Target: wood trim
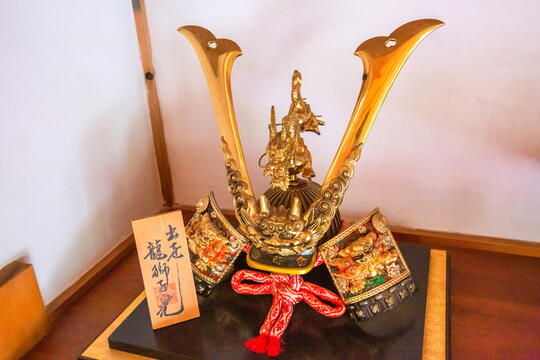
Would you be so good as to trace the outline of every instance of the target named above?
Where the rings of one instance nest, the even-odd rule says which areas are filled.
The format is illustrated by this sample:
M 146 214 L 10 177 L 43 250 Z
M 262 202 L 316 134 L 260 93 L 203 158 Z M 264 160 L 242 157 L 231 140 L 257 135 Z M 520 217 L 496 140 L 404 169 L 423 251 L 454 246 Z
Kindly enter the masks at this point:
M 527 241 L 492 237 L 439 231 L 411 228 L 399 226 L 390 226 L 393 233 L 397 241 L 415 243 L 427 245 L 436 248 L 459 248 L 494 252 L 540 258 L 540 243 Z M 196 210 L 195 206 L 179 204 L 173 208 L 180 210 L 195 212 Z M 222 213 L 229 218 L 234 219 L 234 211 L 230 209 L 221 209 Z
M 172 208 L 175 210 L 179 210 L 187 212 L 191 212 L 195 213 L 196 211 L 196 207 L 195 205 L 175 204 L 176 205 Z M 220 208 L 222 214 L 230 220 L 235 221 L 235 214 L 233 210 L 232 209 Z
M 155 78 L 151 45 L 144 0 L 132 0 L 132 4 L 141 60 L 146 84 L 149 112 L 151 121 L 154 149 L 155 153 L 163 203 L 164 207 L 171 207 L 174 203 L 174 196 L 172 178 L 166 144 L 162 116 Z
M 500 238 L 476 235 L 429 230 L 410 228 L 398 226 L 391 226 L 392 231 L 400 241 L 423 244 L 435 247 L 440 247 L 444 248 L 449 247 L 470 249 L 533 257 L 540 258 L 540 243 L 528 241 Z
M 133 234 L 131 234 L 118 245 L 79 279 L 58 296 L 50 303 L 46 306 L 51 322 L 53 321 L 76 301 L 79 297 L 85 293 L 95 284 L 101 279 L 116 265 L 121 261 L 135 249 L 135 244 Z

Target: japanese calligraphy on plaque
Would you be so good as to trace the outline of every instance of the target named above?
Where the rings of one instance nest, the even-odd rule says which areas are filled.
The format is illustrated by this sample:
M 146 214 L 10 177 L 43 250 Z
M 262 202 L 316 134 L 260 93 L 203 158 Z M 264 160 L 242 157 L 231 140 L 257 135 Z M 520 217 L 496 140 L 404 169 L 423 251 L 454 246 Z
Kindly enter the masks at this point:
M 181 211 L 174 211 L 147 218 L 133 221 L 132 225 L 140 264 L 153 328 L 156 329 L 198 317 L 199 311 L 189 254 Z

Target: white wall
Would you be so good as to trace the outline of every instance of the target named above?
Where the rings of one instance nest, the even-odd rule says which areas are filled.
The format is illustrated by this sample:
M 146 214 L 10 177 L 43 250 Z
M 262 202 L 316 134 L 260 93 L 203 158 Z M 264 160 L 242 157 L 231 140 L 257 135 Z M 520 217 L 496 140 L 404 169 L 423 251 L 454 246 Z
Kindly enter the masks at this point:
M 164 115 L 177 201 L 186 204 L 193 204 L 210 190 L 216 191 L 222 207 L 230 208 L 233 202 L 227 193 L 218 134 L 205 81 L 197 59 L 187 40 L 175 31 L 178 26 L 192 24 L 207 27 L 218 36 L 235 40 L 245 53 L 235 64 L 232 81 L 239 127 L 252 179 L 258 194 L 269 185 L 256 163 L 265 146 L 270 105 L 276 104 L 279 117 L 288 110 L 291 70 L 298 69 L 304 74 L 303 94 L 327 123 L 320 138 L 308 133 L 306 140 L 315 158 L 314 165 L 319 181 L 323 178 L 340 141 L 359 91 L 362 72 L 361 60 L 352 55 L 358 44 L 371 37 L 388 34 L 401 24 L 419 18 L 438 18 L 448 23 L 427 38 L 408 61 L 385 102 L 365 147 L 341 211 L 349 216 L 360 216 L 378 205 L 393 223 L 405 226 L 540 241 L 540 28 L 537 23 L 540 6 L 537 1 L 426 1 L 209 1 L 147 0 L 158 87 Z
M 0 267 L 23 255 L 34 265 L 45 302 L 51 301 L 112 249 L 131 231 L 130 220 L 155 213 L 160 207 L 160 203 L 144 84 L 130 1 L 25 1 L 0 1 L 0 66 L 2 73 L 0 84 L 0 184 Z

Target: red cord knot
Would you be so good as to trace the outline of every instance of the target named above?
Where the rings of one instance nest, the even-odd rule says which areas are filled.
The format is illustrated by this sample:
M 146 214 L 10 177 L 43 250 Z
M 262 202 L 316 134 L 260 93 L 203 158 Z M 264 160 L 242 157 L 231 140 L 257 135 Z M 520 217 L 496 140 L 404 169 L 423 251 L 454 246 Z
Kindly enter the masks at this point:
M 271 294 L 276 298 L 295 304 L 300 302 L 303 300 L 303 296 L 300 290 L 304 282 L 301 276 L 297 275 L 293 275 L 275 274 L 273 273 L 269 275 L 272 281 Z
M 346 311 L 345 305 L 338 295 L 320 286 L 304 281 L 300 275 L 278 274 L 274 273 L 268 274 L 250 270 L 242 270 L 235 273 L 231 280 L 232 288 L 239 294 L 256 295 L 273 294 L 272 304 L 260 330 L 259 336 L 246 342 L 245 346 L 250 350 L 257 353 L 266 353 L 270 356 L 278 356 L 281 352 L 281 338 L 289 323 L 292 316 L 294 305 L 300 302 L 304 301 L 316 311 L 328 317 L 339 317 Z M 247 279 L 258 284 L 247 284 L 242 282 Z M 328 301 L 332 306 L 320 300 Z

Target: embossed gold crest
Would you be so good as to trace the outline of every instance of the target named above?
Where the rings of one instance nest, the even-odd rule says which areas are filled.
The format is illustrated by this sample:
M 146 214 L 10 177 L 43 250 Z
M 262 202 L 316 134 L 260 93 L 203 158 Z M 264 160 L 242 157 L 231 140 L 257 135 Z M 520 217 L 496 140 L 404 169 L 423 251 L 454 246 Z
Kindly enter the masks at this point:
M 201 280 L 211 286 L 218 284 L 230 271 L 234 262 L 245 246 L 247 242 L 244 236 L 237 232 L 235 228 L 231 225 L 222 213 L 216 203 L 213 193 L 199 201 L 196 208 L 197 210 L 188 224 L 186 228 L 186 233 L 192 266 L 192 269 L 195 275 L 197 286 L 201 286 Z
M 321 246 L 320 250 L 336 287 L 346 303 L 350 304 L 366 299 L 387 289 L 409 277 L 410 271 L 387 225 L 386 220 L 379 210 L 375 209 L 369 215 L 357 222 L 329 241 Z

